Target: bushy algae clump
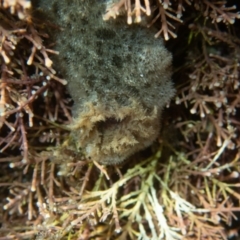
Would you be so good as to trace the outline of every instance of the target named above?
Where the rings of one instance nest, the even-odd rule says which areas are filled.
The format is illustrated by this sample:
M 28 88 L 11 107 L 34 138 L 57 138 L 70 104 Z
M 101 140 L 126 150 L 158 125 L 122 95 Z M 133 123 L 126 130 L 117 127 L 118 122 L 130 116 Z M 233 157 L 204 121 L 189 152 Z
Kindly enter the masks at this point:
M 75 119 L 72 125 L 72 135 L 77 147 L 82 149 L 87 157 L 104 164 L 115 164 L 122 161 L 134 153 L 149 146 L 158 136 L 160 128 L 160 121 L 162 109 L 175 93 L 171 81 L 171 55 L 166 49 L 162 40 L 149 37 L 150 32 L 139 26 L 127 26 L 122 20 L 115 22 L 103 22 L 103 14 L 106 8 L 106 1 L 96 1 L 92 0 L 78 1 L 71 4 L 67 1 L 52 1 L 40 1 L 43 8 L 48 8 L 54 22 L 63 29 L 56 34 L 57 48 L 60 52 L 59 68 L 68 80 L 69 91 L 74 100 L 73 114 Z
M 178 0 L 117 0 L 101 1 L 95 0 L 33 1 L 32 13 L 28 0 L 3 0 L 0 5 L 2 41 L 1 58 L 1 91 L 2 125 L 0 140 L 1 149 L 0 198 L 0 240 L 17 239 L 55 240 L 60 239 L 171 239 L 202 240 L 237 239 L 239 232 L 239 192 L 240 146 L 239 135 L 240 129 L 239 114 L 240 100 L 239 96 L 240 46 L 238 1 Z M 171 71 L 171 57 L 164 48 L 161 39 L 153 40 L 153 33 L 134 24 L 134 22 L 157 26 L 156 37 L 163 36 L 174 57 L 173 77 L 177 90 L 175 102 L 171 102 L 162 119 L 163 130 L 150 149 L 133 154 L 146 146 L 156 138 L 160 125 L 161 109 L 173 93 L 170 77 Z M 75 102 L 73 107 L 74 123 L 69 112 L 69 98 L 61 84 L 65 84 L 64 76 L 67 80 Z M 48 33 L 54 29 L 56 46 L 52 37 L 47 40 Z M 57 53 L 61 54 L 54 59 L 51 53 Z M 127 161 L 120 162 L 132 154 Z M 169 96 L 163 94 L 168 90 Z M 44 14 L 50 16 L 42 18 Z

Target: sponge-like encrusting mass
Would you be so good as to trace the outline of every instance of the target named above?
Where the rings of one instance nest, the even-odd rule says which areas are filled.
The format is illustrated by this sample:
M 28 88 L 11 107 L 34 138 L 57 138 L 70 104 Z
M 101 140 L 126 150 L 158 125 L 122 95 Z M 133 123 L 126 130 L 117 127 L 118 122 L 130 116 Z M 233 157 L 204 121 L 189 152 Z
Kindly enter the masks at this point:
M 171 55 L 165 48 L 162 40 L 153 38 L 152 33 L 148 30 L 139 26 L 127 26 L 121 19 L 117 21 L 104 22 L 102 18 L 106 8 L 105 1 L 97 0 L 70 0 L 40 0 L 40 7 L 50 10 L 54 20 L 63 30 L 56 35 L 57 48 L 60 52 L 59 70 L 67 77 L 69 90 L 74 100 L 73 114 L 75 118 L 72 128 L 72 136 L 76 141 L 77 147 L 82 148 L 86 155 L 96 161 L 106 164 L 115 164 L 122 161 L 134 153 L 150 145 L 159 135 L 161 111 L 174 94 L 174 90 L 171 81 Z

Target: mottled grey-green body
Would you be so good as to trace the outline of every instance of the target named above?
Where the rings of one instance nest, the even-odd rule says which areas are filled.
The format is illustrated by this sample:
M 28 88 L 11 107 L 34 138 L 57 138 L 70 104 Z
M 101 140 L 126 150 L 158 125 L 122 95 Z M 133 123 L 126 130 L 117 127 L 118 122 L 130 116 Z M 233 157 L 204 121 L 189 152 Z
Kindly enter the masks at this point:
M 120 162 L 137 151 L 150 145 L 159 134 L 161 110 L 174 94 L 171 80 L 171 55 L 165 48 L 161 39 L 154 39 L 152 33 L 139 26 L 127 26 L 122 20 L 105 22 L 101 19 L 106 7 L 104 1 L 85 0 L 71 1 L 64 0 L 60 1 L 54 0 L 47 1 L 41 0 L 40 5 L 45 11 L 49 11 L 53 19 L 64 30 L 56 35 L 57 43 L 57 48 L 60 52 L 60 59 L 58 68 L 68 81 L 69 90 L 74 100 L 73 114 L 75 118 L 73 126 L 73 137 L 78 142 L 78 146 L 82 148 L 88 157 L 105 164 L 111 164 Z

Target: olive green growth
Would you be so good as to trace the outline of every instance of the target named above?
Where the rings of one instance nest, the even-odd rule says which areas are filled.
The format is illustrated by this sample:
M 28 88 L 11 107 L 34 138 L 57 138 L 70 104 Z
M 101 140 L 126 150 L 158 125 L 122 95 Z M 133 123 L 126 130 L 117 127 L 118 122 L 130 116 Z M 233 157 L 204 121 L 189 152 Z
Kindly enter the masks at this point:
M 171 64 L 172 56 L 166 49 L 162 40 L 153 38 L 152 32 L 140 26 L 127 26 L 121 18 L 116 21 L 103 21 L 103 17 L 106 7 L 105 1 L 86 0 L 82 1 L 58 1 L 51 0 L 45 4 L 50 8 L 54 20 L 63 30 L 57 34 L 57 48 L 60 52 L 59 69 L 67 80 L 70 93 L 74 100 L 73 114 L 75 119 L 71 127 L 73 131 L 71 136 L 75 139 L 78 148 L 82 149 L 89 158 L 104 164 L 114 164 L 119 163 L 136 152 L 149 146 L 159 135 L 161 112 L 165 105 L 174 96 L 174 90 L 171 80 Z

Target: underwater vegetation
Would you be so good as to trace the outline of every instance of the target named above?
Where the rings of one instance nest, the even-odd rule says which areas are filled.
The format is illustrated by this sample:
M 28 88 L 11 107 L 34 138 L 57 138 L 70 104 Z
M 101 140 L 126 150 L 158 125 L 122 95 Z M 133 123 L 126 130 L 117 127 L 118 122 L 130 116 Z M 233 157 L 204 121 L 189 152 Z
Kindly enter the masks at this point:
M 149 38 L 150 31 L 138 26 L 128 26 L 122 21 L 110 23 L 103 21 L 102 16 L 106 7 L 103 1 L 88 1 L 84 1 L 84 8 L 81 1 L 71 5 L 68 1 L 39 1 L 39 5 L 44 9 L 53 9 L 50 13 L 54 22 L 60 25 L 64 30 L 56 33 L 58 51 L 62 53 L 59 62 L 61 72 L 66 72 L 69 92 L 74 101 L 73 112 L 74 120 L 72 126 L 72 137 L 76 143 L 76 147 L 82 149 L 87 157 L 104 164 L 115 164 L 121 162 L 134 153 L 151 145 L 159 134 L 162 109 L 174 94 L 171 78 L 171 55 L 165 48 L 162 41 L 158 39 Z
M 239 232 L 239 213 L 240 209 L 239 176 L 240 165 L 239 154 L 239 102 L 240 39 L 239 32 L 239 7 L 237 1 L 145 0 L 113 0 L 109 1 L 79 0 L 46 1 L 4 0 L 0 2 L 1 75 L 0 90 L 0 151 L 0 197 L 0 240 L 17 239 L 157 239 L 237 239 Z

